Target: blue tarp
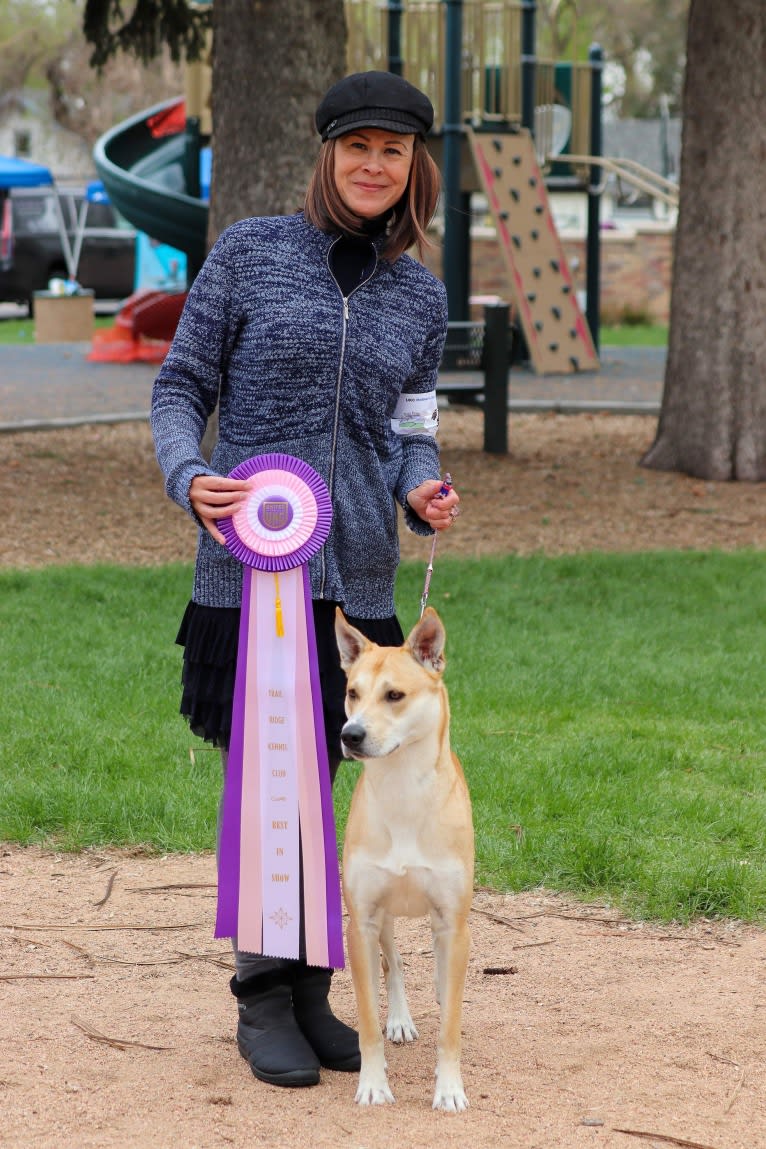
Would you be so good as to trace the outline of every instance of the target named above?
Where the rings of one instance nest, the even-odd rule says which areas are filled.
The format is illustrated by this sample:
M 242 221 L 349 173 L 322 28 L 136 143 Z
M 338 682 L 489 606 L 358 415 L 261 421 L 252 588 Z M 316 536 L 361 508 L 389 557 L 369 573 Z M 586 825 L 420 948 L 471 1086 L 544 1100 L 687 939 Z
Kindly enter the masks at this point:
M 15 187 L 33 187 L 53 184 L 53 177 L 49 169 L 43 166 L 13 157 L 0 156 L 0 189 Z

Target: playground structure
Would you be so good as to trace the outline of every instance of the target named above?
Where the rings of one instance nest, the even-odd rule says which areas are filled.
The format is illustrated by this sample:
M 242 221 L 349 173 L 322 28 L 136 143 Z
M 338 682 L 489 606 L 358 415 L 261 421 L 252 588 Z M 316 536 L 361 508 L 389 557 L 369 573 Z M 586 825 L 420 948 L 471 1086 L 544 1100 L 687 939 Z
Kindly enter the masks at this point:
M 348 32 L 347 71 L 382 69 L 401 74 L 429 94 L 437 114 L 428 145 L 443 174 L 443 276 L 447 289 L 451 324 L 469 327 L 470 205 L 472 192 L 485 193 L 506 266 L 515 322 L 522 331 L 534 369 L 539 373 L 567 373 L 598 368 L 599 286 L 599 207 L 604 170 L 671 203 L 675 186 L 637 165 L 601 156 L 601 50 L 594 45 L 587 61 L 553 61 L 536 57 L 536 0 L 345 0 Z M 93 153 L 97 170 L 113 203 L 130 222 L 159 241 L 186 252 L 190 281 L 205 258 L 208 220 L 205 186 L 210 177 L 210 67 L 203 62 L 187 65 L 185 96 L 151 108 L 116 126 L 99 140 Z M 582 312 L 548 203 L 548 188 L 588 193 L 586 305 Z M 140 337 L 139 309 L 133 308 L 133 335 Z

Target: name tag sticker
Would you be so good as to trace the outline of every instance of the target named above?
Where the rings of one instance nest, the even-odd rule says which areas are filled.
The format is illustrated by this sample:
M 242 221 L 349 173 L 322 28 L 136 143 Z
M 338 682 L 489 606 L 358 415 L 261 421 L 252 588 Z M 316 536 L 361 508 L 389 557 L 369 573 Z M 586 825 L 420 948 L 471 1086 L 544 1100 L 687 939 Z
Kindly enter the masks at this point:
M 391 422 L 393 432 L 402 436 L 421 434 L 436 435 L 438 428 L 439 416 L 435 390 L 425 393 L 410 394 L 402 393 L 399 397 Z

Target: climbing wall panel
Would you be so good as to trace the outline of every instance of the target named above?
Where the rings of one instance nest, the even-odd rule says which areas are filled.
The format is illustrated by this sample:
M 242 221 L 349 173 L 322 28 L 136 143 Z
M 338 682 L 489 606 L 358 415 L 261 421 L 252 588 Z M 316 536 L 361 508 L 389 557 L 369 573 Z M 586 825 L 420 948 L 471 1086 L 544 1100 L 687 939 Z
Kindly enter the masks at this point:
M 508 270 L 512 296 L 535 370 L 539 374 L 555 374 L 598 369 L 599 363 L 588 326 L 578 303 L 571 275 L 551 212 L 544 180 L 540 171 L 532 138 L 526 130 L 511 133 L 469 133 L 474 159 L 492 213 Z

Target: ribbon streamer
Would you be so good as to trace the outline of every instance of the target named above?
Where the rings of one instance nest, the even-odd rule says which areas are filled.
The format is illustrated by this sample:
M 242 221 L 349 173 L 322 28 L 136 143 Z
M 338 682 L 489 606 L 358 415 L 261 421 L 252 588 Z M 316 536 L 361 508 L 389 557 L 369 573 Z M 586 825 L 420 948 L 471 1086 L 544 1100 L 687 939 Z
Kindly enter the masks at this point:
M 218 523 L 230 551 L 244 564 L 238 657 L 220 843 L 216 937 L 236 937 L 239 950 L 277 957 L 306 959 L 309 965 L 343 968 L 342 916 L 336 839 L 307 561 L 324 543 L 331 527 L 332 511 L 328 491 L 321 477 L 302 461 L 286 455 L 269 454 L 249 459 L 231 472 L 231 477 L 251 479 L 248 497 L 235 515 Z

